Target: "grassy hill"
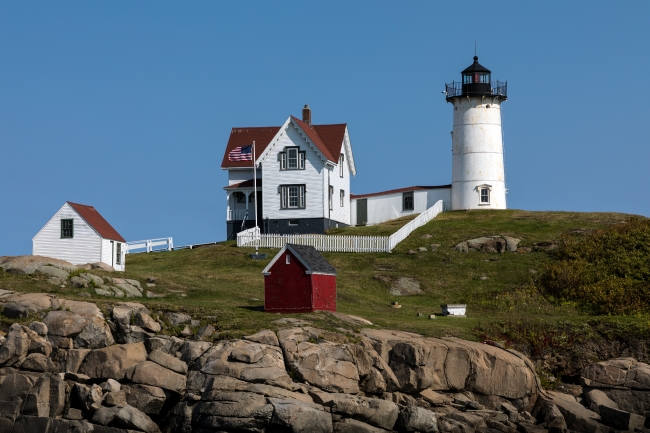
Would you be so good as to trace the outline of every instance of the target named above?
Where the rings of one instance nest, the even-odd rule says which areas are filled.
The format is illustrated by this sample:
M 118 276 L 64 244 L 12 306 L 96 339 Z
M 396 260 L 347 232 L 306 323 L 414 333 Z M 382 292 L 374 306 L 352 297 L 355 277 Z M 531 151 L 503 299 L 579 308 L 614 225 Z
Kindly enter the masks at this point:
M 545 250 L 558 240 L 562 233 L 578 233 L 627 221 L 630 215 L 611 213 L 533 212 L 516 210 L 446 212 L 413 233 L 391 253 L 362 254 L 348 253 L 323 253 L 338 270 L 338 311 L 363 317 L 382 327 L 415 332 L 429 336 L 456 336 L 468 339 L 490 338 L 504 342 L 540 359 L 550 350 L 565 351 L 554 356 L 579 357 L 584 344 L 597 344 L 588 356 L 595 357 L 610 349 L 606 341 L 629 341 L 629 345 L 650 333 L 650 323 L 645 316 L 622 317 L 584 315 L 572 304 L 552 304 L 531 286 L 531 279 L 553 257 Z M 241 335 L 265 327 L 274 329 L 279 315 L 263 313 L 263 269 L 277 250 L 263 250 L 270 255 L 268 260 L 253 262 L 248 256 L 254 250 L 237 248 L 234 241 L 192 250 L 128 255 L 125 276 L 145 282 L 148 277 L 156 278 L 156 286 L 149 290 L 165 297 L 137 299 L 153 310 L 183 310 L 214 324 L 223 337 Z M 453 246 L 464 240 L 489 235 L 505 235 L 521 238 L 520 246 L 531 247 L 530 253 L 489 254 L 476 252 L 462 253 L 454 250 Z M 0 288 L 25 291 L 47 291 L 78 298 L 79 289 L 53 287 L 41 278 L 0 273 Z M 388 235 L 409 220 L 404 219 L 373 227 L 360 227 L 332 230 L 334 234 Z M 411 277 L 420 282 L 423 295 L 394 297 L 389 292 L 392 282 L 400 277 Z M 468 303 L 468 318 L 439 317 L 430 321 L 426 315 L 439 314 L 441 303 Z M 332 328 L 344 325 L 328 315 L 320 314 L 297 314 L 292 317 L 310 319 L 315 325 Z M 93 301 L 105 306 L 119 300 L 97 296 L 88 289 Z M 408 251 L 423 246 L 430 250 L 430 244 L 440 244 L 436 252 L 428 251 L 410 255 Z M 556 372 L 559 360 L 544 367 Z M 390 306 L 396 300 L 403 306 L 399 310 Z

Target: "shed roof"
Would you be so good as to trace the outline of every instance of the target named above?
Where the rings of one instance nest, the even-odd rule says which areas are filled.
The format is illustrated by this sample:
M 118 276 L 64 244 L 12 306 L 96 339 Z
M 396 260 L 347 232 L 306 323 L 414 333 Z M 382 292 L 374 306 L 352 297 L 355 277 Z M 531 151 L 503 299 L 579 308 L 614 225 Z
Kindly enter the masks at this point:
M 279 257 L 283 255 L 286 250 L 289 250 L 307 269 L 311 273 L 331 275 L 337 275 L 336 269 L 312 246 L 293 244 L 286 244 L 271 261 L 263 271 L 264 274 L 268 273 Z
M 102 237 L 103 238 L 123 242 L 127 242 L 103 217 L 93 206 L 74 203 L 68 201 L 67 203 Z
M 350 199 L 358 199 L 378 196 L 387 195 L 405 192 L 412 191 L 422 190 L 437 189 L 446 189 L 451 188 L 451 183 L 446 185 L 432 186 L 414 186 L 385 191 L 373 193 L 363 194 L 350 194 Z

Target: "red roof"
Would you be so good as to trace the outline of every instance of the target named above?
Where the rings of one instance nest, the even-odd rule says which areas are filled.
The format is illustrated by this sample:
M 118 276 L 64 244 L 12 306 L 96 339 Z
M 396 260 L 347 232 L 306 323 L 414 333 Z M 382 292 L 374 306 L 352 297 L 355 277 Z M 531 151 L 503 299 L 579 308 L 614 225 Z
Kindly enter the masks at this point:
M 386 195 L 404 192 L 419 190 L 438 189 L 442 189 L 451 188 L 451 184 L 446 185 L 432 186 L 414 186 L 403 188 L 385 191 L 381 192 L 364 194 L 350 194 L 350 199 L 357 199 L 377 196 Z
M 97 231 L 102 238 L 123 242 L 127 242 L 101 215 L 93 206 L 86 205 L 67 202 L 95 231 Z
M 252 188 L 256 185 L 255 184 L 253 179 L 251 179 L 224 187 L 224 189 L 228 189 L 247 188 Z M 262 180 L 258 179 L 256 183 L 257 187 L 261 187 L 262 185 Z
M 273 138 L 280 129 L 280 127 L 255 127 L 233 128 L 227 145 L 224 153 L 221 168 L 253 167 L 252 161 L 230 161 L 228 158 L 229 153 L 237 147 L 251 144 L 255 141 L 255 149 L 256 155 L 260 155 L 268 146 Z M 321 125 L 310 125 L 295 117 L 291 116 L 292 121 L 302 129 L 310 140 L 328 160 L 337 163 L 339 158 L 347 125 L 345 124 Z

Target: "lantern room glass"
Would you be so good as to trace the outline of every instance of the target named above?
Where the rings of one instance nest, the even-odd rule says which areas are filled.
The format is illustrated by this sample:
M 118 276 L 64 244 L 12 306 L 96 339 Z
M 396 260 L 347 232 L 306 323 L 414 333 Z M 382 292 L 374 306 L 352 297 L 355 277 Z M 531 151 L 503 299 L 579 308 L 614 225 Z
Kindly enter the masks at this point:
M 463 84 L 474 84 L 478 83 L 489 84 L 490 82 L 490 73 L 480 72 L 472 72 L 468 73 L 463 73 Z

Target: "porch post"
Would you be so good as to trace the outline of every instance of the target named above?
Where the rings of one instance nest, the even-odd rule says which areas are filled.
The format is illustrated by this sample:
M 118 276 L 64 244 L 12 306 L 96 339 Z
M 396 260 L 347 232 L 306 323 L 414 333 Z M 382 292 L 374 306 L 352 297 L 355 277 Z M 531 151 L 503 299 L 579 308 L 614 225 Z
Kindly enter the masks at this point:
M 231 214 L 231 208 L 230 203 L 231 193 L 227 191 L 227 221 L 229 221 L 232 219 Z
M 248 216 L 249 208 L 249 198 L 252 191 L 247 191 L 246 193 L 245 191 L 246 199 L 246 213 Z

